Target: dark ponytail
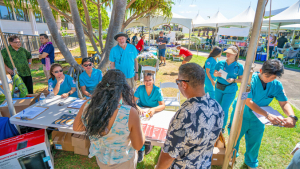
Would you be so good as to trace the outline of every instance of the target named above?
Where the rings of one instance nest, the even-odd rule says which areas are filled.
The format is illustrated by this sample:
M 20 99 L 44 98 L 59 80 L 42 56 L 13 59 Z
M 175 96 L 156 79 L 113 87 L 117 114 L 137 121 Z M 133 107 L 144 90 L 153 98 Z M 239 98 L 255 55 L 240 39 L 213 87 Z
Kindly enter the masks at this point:
M 216 47 L 213 48 L 210 53 L 207 59 L 211 57 L 215 57 L 218 56 L 221 52 L 222 54 L 222 49 L 221 48 L 216 46 Z M 204 63 L 203 69 L 205 69 L 205 65 Z

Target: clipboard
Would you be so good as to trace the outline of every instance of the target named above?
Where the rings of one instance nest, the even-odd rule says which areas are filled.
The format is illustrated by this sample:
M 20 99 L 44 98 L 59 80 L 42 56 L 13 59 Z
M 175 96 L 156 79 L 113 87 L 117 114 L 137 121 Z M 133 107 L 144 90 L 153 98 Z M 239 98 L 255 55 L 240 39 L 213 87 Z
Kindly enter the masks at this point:
M 16 115 L 15 116 L 16 119 L 27 120 L 31 120 L 38 116 L 50 108 L 46 107 L 36 106 L 34 107 L 25 109 L 20 112 Z M 35 108 L 35 107 L 42 108 L 44 108 L 44 110 L 40 112 L 39 113 L 34 115 L 35 116 L 31 118 L 25 117 L 23 117 L 23 111 L 25 110 L 29 110 Z M 26 116 L 26 111 L 25 114 Z

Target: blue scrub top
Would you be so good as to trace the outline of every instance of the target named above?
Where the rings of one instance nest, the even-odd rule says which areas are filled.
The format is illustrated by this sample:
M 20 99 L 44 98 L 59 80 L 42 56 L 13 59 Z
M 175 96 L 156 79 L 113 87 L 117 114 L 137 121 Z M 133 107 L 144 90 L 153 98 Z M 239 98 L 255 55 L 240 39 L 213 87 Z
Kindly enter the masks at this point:
M 209 72 L 213 80 L 216 80 L 216 77 L 212 74 L 214 74 L 216 63 L 217 65 L 217 60 L 216 60 L 212 57 L 210 57 L 206 60 L 205 65 L 205 69 L 208 68 L 211 70 Z M 208 75 L 207 77 L 207 72 L 205 75 L 205 78 L 209 80 Z
M 288 101 L 288 99 L 285 94 L 284 89 L 281 82 L 276 79 L 274 81 L 267 83 L 265 91 L 263 88 L 261 81 L 259 77 L 259 72 L 255 72 L 252 76 L 251 85 L 251 90 L 249 94 L 248 93 L 248 98 L 251 98 L 253 102 L 259 106 L 260 107 L 264 107 L 269 105 L 275 97 L 278 101 Z M 244 116 L 244 119 L 251 119 L 256 120 L 257 118 L 253 113 L 251 109 L 247 106 L 245 106 L 243 118 Z
M 219 71 L 221 69 L 228 73 L 227 78 L 227 79 L 231 78 L 236 79 L 239 77 L 237 76 L 242 76 L 244 68 L 242 64 L 236 61 L 232 63 L 229 66 L 226 61 L 227 60 L 221 60 L 223 61 L 219 61 L 216 65 L 215 70 Z M 236 83 L 229 83 L 224 79 L 221 77 L 217 77 L 217 81 L 220 83 L 227 85 L 230 85 L 228 86 L 227 86 L 224 92 L 236 92 L 238 89 L 238 87 Z
M 44 52 L 48 53 L 48 57 L 50 58 L 50 64 L 54 63 L 54 59 L 55 55 L 53 54 L 55 54 L 54 47 L 52 44 L 48 44 L 44 49 L 42 53 L 39 54 L 42 54 Z M 42 59 L 41 60 L 42 64 L 45 64 L 45 58 L 44 58 Z
M 63 82 L 61 83 L 60 88 L 60 89 L 57 95 L 61 95 L 65 93 L 67 93 L 72 89 L 70 88 L 74 87 L 76 88 L 76 84 L 72 77 L 69 77 L 71 76 L 65 74 L 65 78 Z M 51 77 L 48 81 L 48 85 L 51 85 L 53 88 L 54 89 L 57 83 L 56 77 L 53 81 Z M 77 91 L 75 92 L 71 95 L 69 96 L 72 97 L 78 97 Z
M 109 59 L 110 61 L 115 63 L 115 68 L 120 70 L 125 74 L 126 78 L 131 78 L 135 76 L 135 75 L 134 59 L 136 59 L 138 54 L 135 46 L 131 44 L 127 44 L 127 45 L 125 50 L 118 45 L 117 45 L 111 49 Z
M 90 78 L 86 72 L 85 70 L 82 74 L 81 73 L 79 77 L 80 87 L 85 86 L 86 86 L 86 91 L 90 93 L 91 94 L 92 94 L 95 88 L 102 79 L 102 71 L 98 69 L 94 69 L 93 67 L 92 73 Z
M 159 101 L 163 101 L 164 100 L 163 97 L 162 92 L 160 88 L 154 85 L 152 91 L 149 97 L 146 91 L 145 85 L 142 85 L 138 87 L 134 95 L 135 97 L 139 98 L 138 106 L 143 107 L 155 107 L 159 106 Z

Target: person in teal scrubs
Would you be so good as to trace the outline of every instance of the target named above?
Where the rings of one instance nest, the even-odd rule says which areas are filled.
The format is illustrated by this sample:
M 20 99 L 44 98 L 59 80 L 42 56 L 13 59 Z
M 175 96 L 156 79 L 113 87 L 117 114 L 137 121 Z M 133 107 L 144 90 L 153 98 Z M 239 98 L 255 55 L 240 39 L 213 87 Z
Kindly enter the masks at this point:
M 82 66 L 85 70 L 84 72 L 80 74 L 79 79 L 81 90 L 84 95 L 90 98 L 95 88 L 102 79 L 102 71 L 98 69 L 94 69 L 93 66 L 92 58 L 85 58 L 83 59 L 82 60 Z
M 145 113 L 148 113 L 151 117 L 156 113 L 161 111 L 165 109 L 165 105 L 164 100 L 161 89 L 158 87 L 154 85 L 153 74 L 149 73 L 146 73 L 144 77 L 144 85 L 139 86 L 136 91 L 134 95 L 136 103 L 138 100 L 138 109 L 140 109 L 140 113 L 144 111 L 139 107 L 150 107 L 150 109 Z M 146 141 L 143 147 L 138 153 L 138 162 L 142 162 L 145 154 L 149 154 L 151 151 L 153 146 L 151 146 L 151 142 Z
M 205 93 L 209 93 L 210 97 L 213 99 L 215 99 L 215 87 L 214 89 L 216 77 L 213 75 L 215 71 L 215 67 L 218 61 L 218 59 L 221 55 L 222 53 L 222 49 L 219 47 L 214 47 L 212 51 L 210 53 L 206 61 L 204 66 L 205 72 L 205 85 L 204 90 L 205 88 Z
M 280 81 L 276 80 L 277 77 L 281 77 L 284 72 L 284 67 L 282 63 L 278 60 L 273 59 L 265 61 L 259 72 L 253 73 L 251 83 L 251 90 L 246 100 L 246 104 L 244 110 L 242 126 L 241 131 L 235 148 L 238 152 L 241 138 L 245 135 L 246 148 L 245 157 L 245 164 L 252 168 L 256 168 L 258 165 L 258 158 L 259 150 L 261 143 L 265 126 L 260 121 L 254 114 L 253 111 L 260 115 L 264 116 L 274 125 L 279 125 L 290 128 L 295 126 L 298 119 L 294 114 L 294 112 L 285 94 L 284 89 Z M 275 97 L 277 99 L 283 111 L 288 117 L 283 119 L 280 118 L 267 112 L 260 107 L 268 106 Z M 230 128 L 232 125 L 236 103 L 236 99 L 233 105 L 233 110 L 231 116 L 230 122 L 228 126 L 228 130 L 230 133 Z M 238 153 L 235 154 L 238 156 Z
M 50 77 L 51 77 L 48 81 L 48 85 L 51 86 L 52 86 L 54 94 L 55 95 L 61 95 L 62 98 L 66 98 L 70 96 L 73 97 L 78 97 L 78 95 L 76 91 L 76 84 L 72 77 L 68 76 L 70 75 L 65 75 L 63 72 L 62 66 L 59 64 L 55 63 L 54 65 L 53 63 L 50 69 Z
M 228 117 L 228 113 L 230 106 L 232 103 L 236 95 L 236 93 L 238 89 L 237 83 L 241 83 L 243 72 L 243 65 L 238 62 L 239 54 L 239 50 L 238 46 L 234 45 L 232 46 L 231 46 L 225 51 L 227 59 L 221 61 L 216 64 L 214 76 L 217 77 L 217 82 L 215 88 L 215 100 L 220 104 L 223 109 L 225 115 L 224 117 L 224 121 L 222 131 L 223 134 L 225 131 L 225 127 L 227 124 Z M 221 69 L 226 72 L 227 72 L 227 75 L 226 79 L 222 78 L 222 74 L 220 72 Z

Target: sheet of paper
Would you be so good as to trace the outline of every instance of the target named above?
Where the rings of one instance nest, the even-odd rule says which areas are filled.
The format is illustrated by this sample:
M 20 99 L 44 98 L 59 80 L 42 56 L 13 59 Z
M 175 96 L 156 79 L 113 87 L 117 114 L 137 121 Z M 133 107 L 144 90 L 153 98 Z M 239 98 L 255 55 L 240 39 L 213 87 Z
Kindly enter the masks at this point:
M 273 115 L 277 116 L 282 119 L 284 119 L 284 118 L 278 111 L 273 109 L 272 107 L 268 106 L 266 107 L 261 107 L 262 109 L 268 112 Z M 253 111 L 253 112 L 255 115 L 263 124 L 268 125 L 272 125 L 272 123 L 265 117 Z
M 221 73 L 221 77 L 226 80 L 227 79 L 227 75 L 228 73 L 221 69 L 218 71 Z
M 67 107 L 70 108 L 80 109 L 82 105 L 87 101 L 85 100 L 78 100 L 80 99 L 76 100 Z
M 23 111 L 20 112 L 16 115 L 13 117 L 22 117 L 30 119 L 33 119 L 34 118 L 47 109 L 48 108 L 40 107 L 31 107 L 33 108 L 28 108 L 24 110 L 24 114 Z

